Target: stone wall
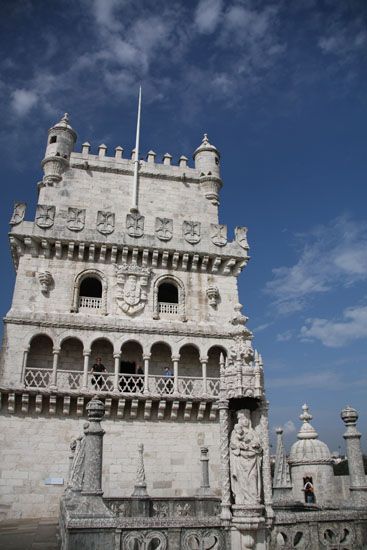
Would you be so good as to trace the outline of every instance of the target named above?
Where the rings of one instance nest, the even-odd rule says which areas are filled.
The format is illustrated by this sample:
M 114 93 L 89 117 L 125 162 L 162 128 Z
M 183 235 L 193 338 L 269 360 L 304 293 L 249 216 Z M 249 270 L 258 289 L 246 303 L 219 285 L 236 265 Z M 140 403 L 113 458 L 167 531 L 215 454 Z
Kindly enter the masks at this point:
M 194 496 L 201 482 L 200 446 L 209 446 L 211 483 L 215 494 L 219 495 L 219 425 L 213 423 L 128 421 L 107 419 L 102 423 L 106 432 L 104 444 L 103 487 L 106 497 L 130 496 L 133 491 L 136 471 L 137 444 L 143 442 L 145 447 L 144 456 L 149 495 L 154 496 Z M 44 485 L 45 479 L 62 477 L 67 481 L 69 446 L 71 439 L 81 434 L 85 419 L 49 417 L 20 416 L 1 414 L 0 419 L 0 442 L 2 459 L 0 467 L 0 519 L 27 517 L 57 517 L 59 500 L 65 486 Z

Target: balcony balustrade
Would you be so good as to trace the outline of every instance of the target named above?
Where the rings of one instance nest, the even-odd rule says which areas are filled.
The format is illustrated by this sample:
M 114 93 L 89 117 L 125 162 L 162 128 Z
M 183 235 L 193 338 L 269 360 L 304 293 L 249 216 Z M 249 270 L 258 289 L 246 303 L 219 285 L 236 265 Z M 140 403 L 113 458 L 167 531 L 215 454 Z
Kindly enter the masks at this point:
M 101 309 L 102 305 L 102 298 L 90 297 L 86 297 L 83 296 L 79 297 L 79 309 L 93 309 L 91 310 Z
M 159 375 L 149 375 L 147 388 L 145 390 L 145 375 L 137 375 L 119 374 L 116 381 L 114 373 L 88 373 L 85 387 L 83 371 L 67 370 L 56 370 L 56 380 L 53 380 L 53 373 L 52 369 L 27 368 L 25 369 L 24 382 L 25 387 L 31 389 L 52 389 L 56 388 L 61 391 L 82 392 L 89 391 L 93 393 L 110 393 L 128 395 L 148 395 L 152 397 L 159 397 L 171 395 L 179 397 L 200 398 L 204 397 L 219 398 L 219 378 L 208 378 L 204 379 L 199 377 L 177 377 L 177 391 L 175 391 L 175 382 L 174 377 L 167 377 Z
M 159 313 L 164 314 L 174 315 L 178 315 L 179 311 L 178 304 L 176 303 L 162 302 L 158 302 L 159 308 Z

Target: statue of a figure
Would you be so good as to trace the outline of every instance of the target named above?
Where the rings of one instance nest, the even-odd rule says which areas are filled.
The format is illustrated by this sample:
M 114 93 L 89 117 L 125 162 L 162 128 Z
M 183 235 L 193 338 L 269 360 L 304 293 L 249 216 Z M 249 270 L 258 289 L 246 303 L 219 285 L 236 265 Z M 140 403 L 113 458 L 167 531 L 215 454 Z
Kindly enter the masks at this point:
M 86 441 L 84 434 L 78 437 L 75 451 L 74 458 L 71 468 L 69 486 L 74 491 L 81 491 L 84 477 L 85 446 Z M 84 433 L 90 424 L 86 422 L 83 427 Z
M 250 410 L 244 409 L 237 411 L 237 423 L 233 429 L 230 440 L 230 459 L 231 481 L 232 490 L 236 504 L 252 505 L 256 505 L 260 504 L 261 485 L 261 460 L 262 450 L 259 438 L 251 424 Z

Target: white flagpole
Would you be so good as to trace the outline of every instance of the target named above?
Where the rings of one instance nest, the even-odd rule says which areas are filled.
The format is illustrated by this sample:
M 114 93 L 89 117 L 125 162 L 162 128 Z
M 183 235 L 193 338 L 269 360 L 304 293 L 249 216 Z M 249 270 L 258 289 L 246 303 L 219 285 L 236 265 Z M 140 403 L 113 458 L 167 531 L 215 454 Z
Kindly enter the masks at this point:
M 138 180 L 139 158 L 139 153 L 140 131 L 141 105 L 141 85 L 139 88 L 138 112 L 137 116 L 136 139 L 135 147 L 134 170 L 133 193 L 133 198 L 132 203 L 131 212 L 138 212 Z

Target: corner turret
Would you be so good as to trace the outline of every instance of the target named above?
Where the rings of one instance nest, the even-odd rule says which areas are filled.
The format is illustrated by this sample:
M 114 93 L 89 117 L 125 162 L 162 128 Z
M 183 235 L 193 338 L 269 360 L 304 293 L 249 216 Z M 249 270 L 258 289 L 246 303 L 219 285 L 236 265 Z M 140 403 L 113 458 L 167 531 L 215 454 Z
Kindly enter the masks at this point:
M 220 154 L 216 147 L 209 143 L 207 134 L 204 134 L 203 140 L 200 146 L 194 152 L 193 157 L 195 164 L 195 168 L 200 172 L 200 186 L 203 191 L 206 198 L 216 206 L 219 204 L 219 192 L 222 186 L 222 182 L 220 176 Z
M 62 179 L 62 175 L 68 166 L 71 152 L 72 152 L 77 138 L 77 134 L 69 124 L 68 114 L 66 112 L 59 122 L 49 129 L 48 135 L 48 139 L 44 158 L 41 164 L 44 171 L 43 183 L 46 185 L 52 185 Z

